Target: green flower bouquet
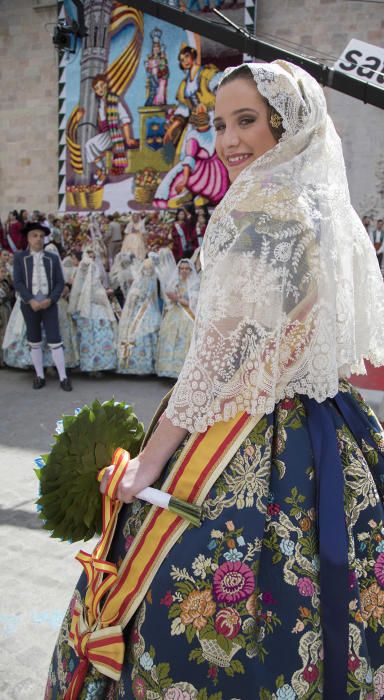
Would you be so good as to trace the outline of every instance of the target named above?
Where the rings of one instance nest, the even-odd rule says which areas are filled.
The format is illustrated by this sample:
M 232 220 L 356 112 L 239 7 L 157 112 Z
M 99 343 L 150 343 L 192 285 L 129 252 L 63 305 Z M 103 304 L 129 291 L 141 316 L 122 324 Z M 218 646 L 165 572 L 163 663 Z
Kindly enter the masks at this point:
M 111 400 L 101 403 L 96 399 L 92 404 L 76 410 L 73 416 L 67 415 L 57 422 L 55 438 L 55 442 L 50 452 L 35 459 L 36 467 L 35 471 L 40 483 L 40 494 L 36 503 L 40 518 L 43 522 L 43 528 L 50 531 L 52 537 L 71 542 L 91 539 L 94 535 L 102 533 L 102 501 L 97 477 L 100 470 L 112 464 L 116 447 L 122 448 L 133 458 L 138 455 L 144 436 L 144 427 L 135 415 L 131 406 Z M 194 525 L 199 527 L 201 518 L 201 507 L 181 500 L 167 493 L 151 487 L 147 487 L 135 496 L 159 507 L 170 510 Z
M 112 400 L 101 403 L 96 399 L 92 404 L 76 410 L 75 415 L 66 415 L 57 424 L 54 444 L 49 454 L 42 455 L 35 460 L 36 467 L 35 471 L 40 483 L 40 495 L 37 501 L 37 508 L 44 528 L 50 531 L 52 537 L 72 542 L 89 539 L 102 532 L 102 504 L 97 477 L 98 471 L 112 463 L 112 456 L 117 446 L 127 450 L 132 458 L 138 455 L 144 435 L 144 426 L 137 418 L 131 406 Z

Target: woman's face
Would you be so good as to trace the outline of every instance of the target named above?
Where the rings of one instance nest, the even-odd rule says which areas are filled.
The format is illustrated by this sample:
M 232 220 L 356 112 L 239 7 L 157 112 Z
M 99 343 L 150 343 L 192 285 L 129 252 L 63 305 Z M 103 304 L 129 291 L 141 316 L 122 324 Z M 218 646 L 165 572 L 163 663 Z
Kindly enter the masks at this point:
M 189 69 L 193 66 L 194 62 L 194 60 L 191 54 L 189 53 L 182 53 L 179 58 L 182 69 L 185 70 Z
M 186 263 L 181 263 L 179 267 L 179 275 L 182 280 L 186 280 L 189 275 L 191 271 L 190 266 Z
M 277 142 L 270 130 L 268 123 L 268 107 L 258 91 L 255 83 L 248 79 L 238 78 L 226 84 L 219 88 L 216 99 L 214 124 L 216 132 L 216 150 L 219 157 L 227 169 L 230 181 L 233 182 L 242 170 L 255 160 L 274 147 Z

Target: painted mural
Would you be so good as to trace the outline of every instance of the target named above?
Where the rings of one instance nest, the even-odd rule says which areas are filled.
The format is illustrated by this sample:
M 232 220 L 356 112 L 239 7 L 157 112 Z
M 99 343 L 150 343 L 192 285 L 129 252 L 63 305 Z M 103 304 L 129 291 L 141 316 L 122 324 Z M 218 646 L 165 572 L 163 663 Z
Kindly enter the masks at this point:
M 65 71 L 66 194 L 62 209 L 68 211 L 114 211 L 175 209 L 189 204 L 215 206 L 223 196 L 228 186 L 227 172 L 215 154 L 215 136 L 212 124 L 215 93 L 221 72 L 225 66 L 221 58 L 220 67 L 212 61 L 212 51 L 205 57 L 201 37 L 112 0 L 84 0 L 87 36 L 78 42 L 76 53 L 67 60 Z M 72 0 L 64 0 L 64 9 L 69 19 L 73 16 Z

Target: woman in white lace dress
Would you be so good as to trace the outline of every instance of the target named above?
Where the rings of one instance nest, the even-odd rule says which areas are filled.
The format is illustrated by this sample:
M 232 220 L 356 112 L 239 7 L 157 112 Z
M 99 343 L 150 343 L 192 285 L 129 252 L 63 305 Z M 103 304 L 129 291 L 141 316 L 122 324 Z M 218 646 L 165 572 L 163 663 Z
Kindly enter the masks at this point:
M 218 88 L 215 111 L 216 149 L 228 171 L 232 186 L 211 217 L 204 240 L 202 282 L 190 350 L 163 415 L 140 455 L 129 463 L 116 496 L 124 503 L 107 560 L 116 566 L 116 577 L 94 621 L 85 616 L 86 577 L 81 577 L 71 606 L 74 610 L 71 645 L 67 643 L 71 612 L 64 621 L 50 672 L 47 697 L 54 700 L 80 686 L 83 700 L 129 698 L 173 700 L 370 700 L 384 698 L 384 437 L 376 417 L 346 380 L 352 371 L 364 371 L 364 359 L 384 365 L 384 287 L 374 250 L 350 202 L 340 141 L 327 111 L 322 89 L 310 75 L 292 64 L 280 61 L 227 69 Z M 204 506 L 202 527 L 189 529 L 167 511 L 142 506 L 133 498 L 144 486 L 166 479 L 164 490 Z M 114 661 L 98 663 L 97 652 L 105 642 L 117 648 Z M 104 492 L 113 467 L 100 485 Z

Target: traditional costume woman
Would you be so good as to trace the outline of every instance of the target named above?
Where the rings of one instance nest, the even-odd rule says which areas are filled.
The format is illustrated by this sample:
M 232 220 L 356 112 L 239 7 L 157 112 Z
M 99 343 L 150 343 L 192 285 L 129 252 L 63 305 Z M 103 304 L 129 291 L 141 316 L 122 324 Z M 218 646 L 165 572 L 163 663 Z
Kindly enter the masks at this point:
M 294 65 L 279 60 L 271 64 L 250 64 L 246 70 L 271 108 L 271 124 L 282 124 L 284 132 L 277 144 L 249 163 L 239 174 L 210 219 L 203 246 L 204 268 L 192 342 L 187 358 L 162 419 L 135 464 L 148 470 L 144 455 L 165 449 L 160 439 L 168 422 L 189 433 L 165 467 L 163 488 L 204 506 L 202 527 L 189 528 L 166 511 L 141 506 L 138 502 L 122 506 L 107 561 L 116 565 L 116 579 L 92 618 L 85 605 L 86 575 L 81 577 L 62 627 L 49 675 L 46 698 L 56 700 L 79 684 L 84 699 L 139 698 L 213 700 L 378 699 L 384 696 L 384 665 L 382 641 L 384 630 L 384 436 L 376 417 L 347 380 L 351 372 L 364 371 L 364 359 L 381 366 L 384 362 L 384 304 L 383 283 L 374 250 L 350 202 L 340 141 L 327 112 L 323 91 L 312 77 Z M 129 468 L 123 479 L 127 494 L 138 492 L 139 469 L 129 490 Z M 88 588 L 88 610 L 95 596 Z M 231 68 L 224 74 L 237 80 Z
M 178 377 L 183 366 L 191 341 L 199 288 L 199 279 L 193 264 L 189 259 L 181 259 L 177 266 L 177 270 L 170 279 L 166 289 L 166 301 L 163 311 L 163 315 L 160 328 L 156 362 L 156 373 L 160 376 L 174 378 Z
M 167 247 L 159 248 L 158 257 L 158 263 L 156 270 L 160 285 L 160 296 L 162 307 L 163 309 L 167 300 L 166 291 L 169 281 L 174 276 L 176 269 L 176 263 L 174 255 L 171 249 Z
M 145 232 L 145 224 L 144 219 L 141 218 L 139 214 L 133 212 L 131 220 L 125 228 L 124 233 L 125 234 L 122 245 L 121 252 L 125 253 L 129 252 L 133 253 L 138 260 L 144 260 L 146 253 L 146 248 L 144 236 Z
M 118 346 L 118 373 L 141 375 L 154 373 L 156 352 L 160 322 L 161 318 L 158 301 L 157 282 L 155 267 L 152 260 L 148 259 L 143 262 L 131 287 L 124 305 L 119 323 Z
M 6 266 L 0 263 L 0 367 L 4 366 L 2 347 L 3 340 L 11 313 L 14 300 L 14 291 L 8 275 Z
M 69 311 L 76 324 L 79 345 L 80 359 L 80 369 L 85 372 L 98 372 L 104 370 L 115 370 L 117 365 L 116 347 L 117 327 L 115 316 L 100 276 L 100 268 L 94 258 L 92 250 L 86 248 L 76 272 L 69 299 Z
M 109 278 L 112 289 L 115 291 L 115 295 L 118 299 L 122 307 L 123 305 L 133 281 L 138 272 L 140 265 L 139 261 L 135 257 L 133 253 L 127 253 L 121 252 L 116 255 L 109 274 Z

